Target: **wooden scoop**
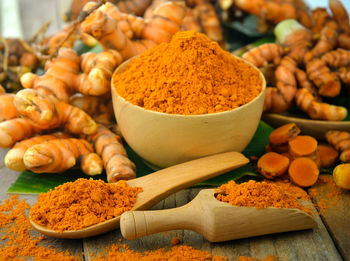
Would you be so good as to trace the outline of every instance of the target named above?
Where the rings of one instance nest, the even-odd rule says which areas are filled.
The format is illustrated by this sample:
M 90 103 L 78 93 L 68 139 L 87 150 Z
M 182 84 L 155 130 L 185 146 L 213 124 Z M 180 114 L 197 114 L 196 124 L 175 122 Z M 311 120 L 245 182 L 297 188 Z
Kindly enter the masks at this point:
M 190 161 L 160 170 L 151 174 L 135 179 L 127 181 L 127 184 L 132 187 L 142 187 L 144 191 L 138 194 L 136 203 L 131 210 L 145 209 L 149 208 L 168 196 L 173 193 L 202 181 L 206 180 L 247 164 L 250 161 L 240 153 L 236 152 L 227 152 Z M 38 231 L 48 236 L 60 238 L 83 238 L 93 236 L 104 233 L 119 227 L 120 217 L 116 217 L 107 221 L 88 227 L 78 230 L 72 230 L 60 232 L 36 224 L 29 216 L 31 225 Z
M 129 211 L 122 214 L 120 220 L 120 227 L 123 237 L 127 239 L 133 239 L 152 234 L 172 230 L 184 229 L 194 231 L 201 234 L 208 240 L 212 242 L 217 242 L 268 234 L 312 228 L 318 227 L 316 221 L 308 214 L 298 209 L 279 208 L 269 207 L 271 208 L 260 209 L 249 207 L 238 207 L 220 201 L 215 198 L 216 189 L 206 189 L 200 191 L 193 201 L 181 207 L 171 209 L 150 211 Z

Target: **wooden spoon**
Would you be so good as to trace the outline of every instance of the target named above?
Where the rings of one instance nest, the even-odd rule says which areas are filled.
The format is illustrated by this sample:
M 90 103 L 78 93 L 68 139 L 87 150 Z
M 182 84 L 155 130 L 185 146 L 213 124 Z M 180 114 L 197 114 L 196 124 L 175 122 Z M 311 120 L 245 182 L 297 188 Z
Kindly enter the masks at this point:
M 267 234 L 313 228 L 317 227 L 316 221 L 308 214 L 298 209 L 278 208 L 271 207 L 262 209 L 247 207 L 238 207 L 220 201 L 215 198 L 216 189 L 206 189 L 200 191 L 193 201 L 181 207 L 171 209 L 151 211 L 129 211 L 122 214 L 120 220 L 120 227 L 123 237 L 127 239 L 133 239 L 152 234 L 172 230 L 185 229 L 194 231 L 202 235 L 208 240 L 212 242 L 218 242 Z
M 212 178 L 216 176 L 247 164 L 250 161 L 240 153 L 236 152 L 227 152 L 190 161 L 160 170 L 151 174 L 135 179 L 127 181 L 127 184 L 132 187 L 143 187 L 143 192 L 139 193 L 135 204 L 131 210 L 148 209 L 171 194 L 202 181 Z M 83 238 L 93 236 L 104 233 L 119 227 L 120 217 L 116 217 L 107 221 L 88 227 L 78 230 L 72 230 L 60 232 L 36 224 L 29 216 L 31 225 L 38 231 L 45 235 L 58 238 Z

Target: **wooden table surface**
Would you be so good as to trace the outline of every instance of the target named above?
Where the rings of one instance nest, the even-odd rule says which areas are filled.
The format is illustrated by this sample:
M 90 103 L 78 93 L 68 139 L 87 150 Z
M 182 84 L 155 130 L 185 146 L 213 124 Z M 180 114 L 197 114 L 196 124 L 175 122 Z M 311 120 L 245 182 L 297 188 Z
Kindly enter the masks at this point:
M 199 249 L 208 251 L 214 255 L 228 256 L 230 260 L 236 260 L 240 256 L 248 256 L 262 258 L 272 254 L 279 256 L 281 260 L 296 260 L 300 261 L 319 260 L 329 261 L 350 260 L 350 193 L 344 191 L 338 203 L 326 211 L 321 211 L 321 216 L 316 217 L 318 229 L 283 233 L 218 243 L 211 243 L 195 232 L 181 230 L 161 233 L 134 240 L 128 241 L 123 239 L 122 243 L 127 243 L 131 248 L 137 251 L 151 250 L 170 245 L 171 239 L 176 236 L 183 243 Z M 18 0 L 23 34 L 25 38 L 30 38 L 42 24 L 49 20 L 53 21 L 49 32 L 54 32 L 63 25 L 60 18 L 63 9 L 67 6 L 68 0 Z M 91 253 L 97 254 L 105 252 L 105 247 L 114 243 L 118 243 L 122 238 L 119 229 L 106 234 L 81 240 L 60 240 L 49 237 L 48 241 L 59 250 L 68 250 L 80 260 L 92 260 Z M 185 204 L 195 197 L 199 189 L 186 189 L 170 196 L 155 206 L 154 209 L 171 208 L 180 206 Z M 7 188 L 15 181 L 19 173 L 8 169 L 4 165 L 3 160 L 6 150 L 0 148 L 0 200 L 2 201 L 10 196 L 6 193 Z M 35 203 L 37 195 L 20 195 L 21 198 L 25 198 L 31 205 Z M 321 195 L 313 200 L 317 202 L 322 196 L 326 196 L 327 191 L 320 188 L 327 185 L 320 185 L 317 189 Z

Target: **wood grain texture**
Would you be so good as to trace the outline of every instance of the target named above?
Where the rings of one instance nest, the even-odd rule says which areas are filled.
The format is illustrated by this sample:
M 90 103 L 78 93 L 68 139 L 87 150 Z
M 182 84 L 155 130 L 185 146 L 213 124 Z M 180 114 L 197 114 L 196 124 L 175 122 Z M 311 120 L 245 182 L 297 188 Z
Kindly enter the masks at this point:
M 336 190 L 340 192 L 338 200 L 334 200 L 331 198 L 329 193 L 332 188 L 335 189 L 328 183 L 318 183 L 313 187 L 317 192 L 318 196 L 313 196 L 313 201 L 317 204 L 322 201 L 329 206 L 326 208 L 319 208 L 320 214 L 324 223 L 325 224 L 344 260 L 349 261 L 350 259 L 350 196 L 350 191 L 346 191 L 339 188 Z

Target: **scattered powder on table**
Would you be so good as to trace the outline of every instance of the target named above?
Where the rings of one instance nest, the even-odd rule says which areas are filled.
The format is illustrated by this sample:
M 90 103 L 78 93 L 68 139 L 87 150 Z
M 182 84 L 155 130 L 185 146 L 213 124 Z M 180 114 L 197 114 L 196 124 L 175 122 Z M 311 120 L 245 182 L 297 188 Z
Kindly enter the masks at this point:
M 281 183 L 265 182 L 267 181 L 258 182 L 251 180 L 241 184 L 237 184 L 233 181 L 229 181 L 227 184 L 221 185 L 218 189 L 224 193 L 217 194 L 216 198 L 221 201 L 226 202 L 232 205 L 239 206 L 262 208 L 272 207 L 281 208 L 294 208 L 299 209 L 309 214 L 313 214 L 313 210 L 311 206 L 310 207 L 304 206 L 298 201 L 298 196 L 294 195 L 291 193 L 287 193 L 285 189 L 287 188 L 286 184 Z M 295 189 L 293 186 L 293 190 Z
M 310 188 L 308 191 L 311 197 L 319 197 L 323 196 L 318 201 L 316 205 L 323 211 L 329 208 L 330 207 L 335 206 L 338 202 L 342 193 L 341 189 L 336 185 L 331 175 L 320 175 L 317 182 L 316 187 Z
M 113 79 L 117 93 L 128 101 L 149 110 L 175 114 L 181 114 L 190 115 L 212 113 L 226 111 L 243 105 L 254 99 L 262 90 L 262 78 L 259 72 L 240 59 L 233 57 L 230 53 L 225 51 L 215 42 L 209 39 L 206 35 L 192 31 L 186 31 L 175 34 L 169 43 L 162 43 L 146 51 L 132 61 L 125 71 L 114 75 Z
M 48 246 L 42 246 L 39 244 L 46 240 L 45 238 L 34 233 L 32 229 L 26 212 L 30 207 L 25 200 L 19 200 L 17 196 L 12 196 L 0 205 L 0 231 L 2 235 L 0 251 L 0 261 L 8 261 L 27 260 L 42 261 L 50 260 L 51 261 L 73 261 L 77 260 L 74 256 L 70 255 L 68 251 L 60 252 L 53 248 Z
M 129 260 L 138 261 L 169 261 L 167 260 L 176 261 L 204 261 L 208 260 L 219 261 L 224 261 L 229 259 L 226 257 L 216 256 L 212 256 L 209 252 L 195 249 L 191 246 L 185 245 L 174 246 L 169 249 L 161 248 L 156 250 L 148 251 L 143 253 L 132 251 L 127 245 L 120 246 L 116 244 L 108 248 L 106 257 L 100 255 L 92 261 L 116 261 L 114 260 L 123 261 L 131 261 Z
M 262 259 L 255 258 L 242 256 L 240 257 L 239 257 L 238 261 L 278 261 L 279 259 L 279 257 L 278 256 L 270 255 Z
M 137 194 L 143 190 L 139 187 L 129 187 L 125 181 L 120 181 L 117 183 L 106 183 L 101 180 L 95 180 L 91 179 L 79 179 L 74 182 L 69 182 L 59 186 L 54 189 L 46 193 L 41 193 L 38 198 L 37 202 L 32 208 L 30 212 L 30 216 L 33 221 L 40 225 L 57 231 L 74 230 L 81 229 L 113 218 L 121 215 L 122 213 L 131 209 L 136 201 Z

